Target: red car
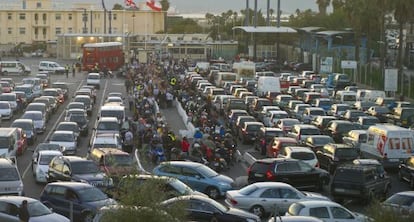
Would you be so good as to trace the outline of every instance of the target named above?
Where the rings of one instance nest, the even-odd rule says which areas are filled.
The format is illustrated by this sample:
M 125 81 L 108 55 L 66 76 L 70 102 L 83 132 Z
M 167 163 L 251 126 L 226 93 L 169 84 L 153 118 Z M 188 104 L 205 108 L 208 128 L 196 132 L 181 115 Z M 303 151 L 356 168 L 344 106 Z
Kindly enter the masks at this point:
M 27 141 L 26 136 L 24 132 L 21 128 L 17 128 L 18 130 L 18 140 L 17 142 L 18 146 L 17 155 L 22 155 L 27 148 Z
M 296 139 L 289 137 L 274 137 L 271 141 L 268 146 L 267 152 L 267 156 L 272 158 L 276 158 L 278 156 L 279 152 L 283 147 L 292 146 L 298 146 L 299 144 L 299 143 Z
M 10 83 L 5 81 L 1 81 L 0 83 L 2 90 L 3 93 L 10 93 L 13 89 L 13 88 Z

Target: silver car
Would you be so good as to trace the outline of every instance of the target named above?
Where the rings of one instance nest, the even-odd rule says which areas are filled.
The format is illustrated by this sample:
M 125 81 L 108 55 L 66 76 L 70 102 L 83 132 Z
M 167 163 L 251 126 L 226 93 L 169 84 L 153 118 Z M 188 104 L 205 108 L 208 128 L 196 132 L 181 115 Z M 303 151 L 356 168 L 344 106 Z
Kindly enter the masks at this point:
M 225 201 L 227 205 L 249 211 L 261 217 L 262 217 L 269 213 L 273 213 L 277 210 L 279 211 L 279 215 L 283 215 L 288 209 L 291 204 L 299 201 L 312 200 L 328 200 L 330 199 L 320 194 L 309 192 L 304 192 L 300 191 L 288 184 L 280 182 L 257 182 L 247 186 L 239 190 L 235 190 L 227 191 Z M 279 209 L 274 209 L 276 205 Z
M 44 116 L 41 111 L 27 111 L 20 117 L 23 119 L 30 119 L 33 121 L 35 129 L 38 134 L 45 132 L 46 128 L 46 120 Z
M 77 144 L 77 140 L 73 131 L 66 131 L 58 130 L 60 131 L 55 131 L 50 137 L 49 143 L 54 144 L 58 144 L 62 146 L 62 151 L 64 155 L 74 155 L 76 154 Z

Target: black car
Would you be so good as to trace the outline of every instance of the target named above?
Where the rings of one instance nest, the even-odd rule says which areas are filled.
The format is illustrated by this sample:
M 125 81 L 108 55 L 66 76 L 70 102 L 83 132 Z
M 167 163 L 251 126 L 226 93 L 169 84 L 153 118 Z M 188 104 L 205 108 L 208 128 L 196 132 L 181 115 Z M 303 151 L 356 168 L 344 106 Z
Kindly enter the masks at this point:
M 80 135 L 83 136 L 87 136 L 89 131 L 88 126 L 88 120 L 86 116 L 82 115 L 78 115 L 72 114 L 74 115 L 70 115 L 67 121 L 70 122 L 76 122 L 78 124 L 80 131 Z
M 268 127 L 262 127 L 259 131 L 257 137 L 257 138 L 254 143 L 256 144 L 254 146 L 256 150 L 259 150 L 262 155 L 266 155 L 266 147 L 267 149 L 269 143 L 273 140 L 274 137 L 281 137 L 285 136 L 285 135 L 284 131 L 278 128 Z
M 244 122 L 244 123 L 239 129 L 238 136 L 244 145 L 245 144 L 249 142 L 254 142 L 257 138 L 258 133 L 261 128 L 264 127 L 263 123 L 254 121 L 255 122 Z
M 389 177 L 379 171 L 376 166 L 368 165 L 346 164 L 338 167 L 333 176 L 331 184 L 331 194 L 336 202 L 341 202 L 345 199 L 358 199 L 362 200 L 367 203 L 376 198 L 385 198 L 390 190 L 391 186 L 391 182 Z
M 345 163 L 349 163 L 358 158 L 359 158 L 360 154 L 360 150 L 351 145 L 347 144 L 339 144 L 329 143 L 331 144 L 327 144 L 321 149 L 316 152 L 316 155 L 318 159 L 321 168 L 326 169 L 329 173 L 333 174 L 338 166 L 341 164 Z
M 70 208 L 68 204 L 73 203 L 73 215 L 74 221 L 92 221 L 92 220 L 98 209 L 102 207 L 116 204 L 116 202 L 110 198 L 99 189 L 87 183 L 75 182 L 54 182 L 46 185 L 40 196 L 40 201 L 55 212 L 70 218 Z
M 285 158 L 269 158 L 265 159 L 257 160 L 248 168 L 248 183 L 275 181 L 278 182 L 284 182 L 289 184 L 299 189 L 314 189 L 321 190 L 323 186 L 329 183 L 329 179 L 330 177 L 328 172 L 322 169 L 316 168 L 300 160 Z
M 401 163 L 399 166 L 399 170 L 398 175 L 400 180 L 409 182 L 411 188 L 414 189 L 414 156 L 411 156 L 411 157 L 401 162 Z
M 231 207 L 226 206 L 210 198 L 197 195 L 188 195 L 186 196 L 176 197 L 165 201 L 161 203 L 162 206 L 167 207 L 183 206 L 186 206 L 187 218 L 192 221 L 216 221 L 237 222 L 248 221 L 257 222 L 261 222 L 260 218 L 256 215 L 243 210 Z
M 344 135 L 346 135 L 349 131 L 353 130 L 360 129 L 360 126 L 359 126 L 355 123 L 345 120 L 333 120 L 328 123 L 326 127 L 323 131 L 324 134 L 332 137 L 336 143 L 342 143 Z
M 48 182 L 65 181 L 70 181 L 85 182 L 93 185 L 100 188 L 107 188 L 113 186 L 113 182 L 111 178 L 107 177 L 104 173 L 102 173 L 96 164 L 92 160 L 88 160 L 84 158 L 76 156 L 56 156 L 51 160 L 47 174 L 46 178 Z

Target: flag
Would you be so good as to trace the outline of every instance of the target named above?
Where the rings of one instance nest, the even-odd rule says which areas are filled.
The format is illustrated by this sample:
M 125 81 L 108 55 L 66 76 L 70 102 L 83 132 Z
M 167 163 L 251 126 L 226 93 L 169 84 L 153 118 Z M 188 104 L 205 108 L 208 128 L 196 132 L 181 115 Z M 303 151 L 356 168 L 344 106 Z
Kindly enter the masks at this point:
M 155 2 L 155 0 L 147 0 L 146 5 L 152 9 L 152 10 L 157 11 L 161 11 L 162 9 L 162 7 L 160 3 L 159 2 Z
M 133 0 L 125 0 L 125 5 L 130 7 L 133 8 L 137 8 L 137 7 Z

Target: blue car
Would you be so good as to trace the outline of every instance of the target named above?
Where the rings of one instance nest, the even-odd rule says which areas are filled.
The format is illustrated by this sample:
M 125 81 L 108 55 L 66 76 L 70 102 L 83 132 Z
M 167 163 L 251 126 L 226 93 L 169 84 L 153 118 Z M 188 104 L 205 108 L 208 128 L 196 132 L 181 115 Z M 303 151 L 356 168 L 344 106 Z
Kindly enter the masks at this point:
M 184 161 L 170 161 L 168 162 L 164 162 L 154 168 L 153 173 L 159 176 L 166 176 L 173 177 L 177 178 L 190 187 L 195 190 L 207 194 L 211 198 L 216 199 L 220 197 L 225 195 L 226 191 L 233 189 L 233 179 L 227 176 L 219 174 L 210 168 L 200 163 Z

